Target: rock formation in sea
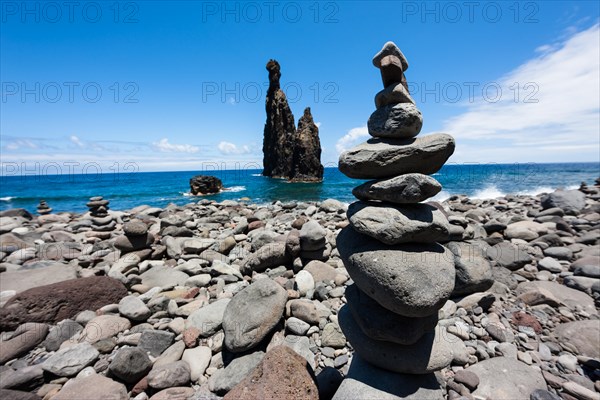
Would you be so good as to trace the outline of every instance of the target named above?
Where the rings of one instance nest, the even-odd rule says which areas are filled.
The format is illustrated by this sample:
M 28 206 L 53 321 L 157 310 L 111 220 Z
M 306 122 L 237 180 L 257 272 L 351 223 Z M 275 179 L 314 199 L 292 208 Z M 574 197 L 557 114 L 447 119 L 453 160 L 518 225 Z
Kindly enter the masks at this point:
M 194 195 L 202 195 L 218 193 L 223 189 L 222 181 L 218 178 L 213 176 L 203 175 L 198 175 L 190 178 L 190 192 Z
M 266 99 L 266 110 L 267 118 L 264 129 L 263 150 L 263 175 L 274 178 L 282 178 L 294 181 L 321 181 L 323 176 L 323 167 L 320 161 L 321 150 L 317 127 L 314 123 L 309 107 L 305 109 L 304 114 L 299 121 L 298 129 L 296 129 L 294 117 L 288 104 L 286 96 L 280 85 L 281 72 L 279 63 L 275 60 L 270 60 L 265 67 L 269 73 L 269 87 Z
M 305 108 L 303 116 L 299 119 L 292 159 L 292 170 L 290 176 L 290 180 L 295 181 L 322 181 L 324 168 L 320 161 L 321 149 L 319 135 L 319 130 L 313 119 L 311 112 L 310 107 Z
M 449 240 L 450 226 L 444 210 L 433 204 L 419 203 L 439 193 L 441 186 L 434 178 L 427 176 L 438 171 L 452 154 L 455 146 L 454 139 L 446 134 L 434 134 L 421 138 L 416 138 L 422 128 L 422 116 L 408 92 L 404 71 L 409 67 L 406 58 L 395 44 L 388 42 L 374 58 L 373 63 L 380 71 L 385 88 L 376 95 L 375 102 L 377 108 L 368 120 L 368 131 L 373 138 L 340 155 L 339 169 L 351 178 L 374 179 L 355 188 L 353 192 L 360 200 L 350 205 L 347 213 L 349 225 L 341 230 L 337 238 L 337 248 L 344 264 L 354 283 L 346 290 L 347 304 L 339 312 L 339 324 L 360 358 L 378 368 L 400 374 L 429 375 L 450 365 L 454 358 L 455 350 L 463 345 L 460 339 L 438 324 L 438 312 L 450 297 L 455 287 L 456 272 L 454 255 L 449 248 L 442 246 L 439 242 Z M 441 396 L 440 388 L 427 395 Z M 343 382 L 340 392 L 348 391 Z

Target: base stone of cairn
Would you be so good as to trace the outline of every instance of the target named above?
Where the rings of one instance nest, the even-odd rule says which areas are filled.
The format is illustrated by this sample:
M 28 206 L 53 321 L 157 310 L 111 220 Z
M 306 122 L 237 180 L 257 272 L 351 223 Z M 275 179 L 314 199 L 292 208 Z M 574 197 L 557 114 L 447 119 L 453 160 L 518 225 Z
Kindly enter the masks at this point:
M 388 41 L 372 61 L 380 71 L 385 88 L 375 96 L 376 111 L 370 117 L 367 125 L 371 139 L 340 155 L 339 168 L 347 177 L 371 180 L 355 188 L 352 193 L 360 200 L 349 206 L 347 213 L 349 224 L 337 236 L 337 248 L 346 268 L 354 283 L 346 291 L 347 304 L 339 311 L 339 324 L 354 349 L 360 371 L 356 376 L 372 376 L 381 369 L 395 375 L 398 381 L 427 382 L 423 393 L 442 399 L 442 391 L 432 373 L 450 365 L 456 351 L 464 347 L 463 342 L 438 324 L 438 311 L 453 293 L 456 272 L 454 254 L 440 243 L 448 240 L 451 228 L 444 212 L 433 204 L 419 203 L 441 192 L 441 185 L 431 175 L 439 170 L 454 152 L 455 142 L 450 135 L 438 133 L 417 138 L 422 126 L 422 116 L 408 90 L 404 73 L 409 68 L 406 58 L 394 43 Z M 377 396 L 377 382 L 360 382 L 354 377 L 352 391 L 343 385 L 334 399 L 353 395 Z M 400 387 L 387 393 L 388 398 L 414 398 Z
M 89 212 L 92 217 L 92 229 L 96 231 L 111 231 L 115 229 L 116 223 L 113 218 L 108 212 L 109 206 L 108 208 L 109 201 L 102 198 L 102 196 L 94 196 L 96 197 L 91 197 L 86 205 L 89 209 Z
M 52 212 L 52 208 L 50 208 L 47 204 L 45 200 L 41 200 L 39 204 L 36 209 L 38 214 L 41 215 L 46 215 Z

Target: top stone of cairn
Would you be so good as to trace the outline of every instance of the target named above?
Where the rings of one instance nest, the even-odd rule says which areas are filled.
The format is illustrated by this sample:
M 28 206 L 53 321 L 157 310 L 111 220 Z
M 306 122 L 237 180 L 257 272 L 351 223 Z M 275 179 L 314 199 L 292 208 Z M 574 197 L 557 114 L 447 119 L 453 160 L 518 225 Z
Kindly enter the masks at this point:
M 403 71 L 407 70 L 409 66 L 406 58 L 402 52 L 395 43 L 389 41 L 384 44 L 382 49 L 374 56 L 373 61 L 373 65 L 378 68 L 381 68 L 382 59 L 388 56 L 394 56 L 398 58 L 401 62 L 401 64 Z

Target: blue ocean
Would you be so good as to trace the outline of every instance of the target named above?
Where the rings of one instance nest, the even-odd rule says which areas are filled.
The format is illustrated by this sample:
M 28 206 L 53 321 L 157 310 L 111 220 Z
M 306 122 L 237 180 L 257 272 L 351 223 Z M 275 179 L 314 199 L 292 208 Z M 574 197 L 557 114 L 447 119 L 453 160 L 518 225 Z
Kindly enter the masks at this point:
M 144 204 L 163 207 L 171 203 L 181 205 L 201 199 L 189 194 L 189 179 L 196 174 L 209 174 L 219 177 L 227 190 L 215 195 L 201 197 L 218 201 L 228 199 L 263 204 L 278 201 L 317 201 L 332 198 L 348 203 L 354 201 L 351 189 L 364 181 L 347 178 L 335 168 L 326 168 L 323 183 L 289 183 L 285 181 L 263 177 L 258 169 L 244 170 L 154 172 L 46 175 L 18 175 L 0 177 L 0 210 L 21 207 L 33 212 L 40 200 L 44 199 L 55 212 L 65 211 L 82 212 L 87 210 L 85 204 L 91 196 L 102 196 L 110 201 L 110 208 L 114 210 L 125 210 Z M 494 198 L 509 194 L 532 195 L 552 191 L 557 188 L 577 188 L 583 181 L 591 185 L 600 175 L 600 163 L 536 164 L 519 163 L 515 164 L 476 164 L 446 165 L 434 176 L 443 186 L 443 191 L 436 196 L 435 200 L 442 200 L 456 194 L 464 194 L 474 198 Z

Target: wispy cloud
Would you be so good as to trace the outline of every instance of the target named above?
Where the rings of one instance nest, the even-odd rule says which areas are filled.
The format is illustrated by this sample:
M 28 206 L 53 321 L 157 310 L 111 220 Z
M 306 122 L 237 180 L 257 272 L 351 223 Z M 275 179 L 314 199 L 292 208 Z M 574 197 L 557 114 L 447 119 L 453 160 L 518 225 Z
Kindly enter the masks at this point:
M 225 155 L 229 155 L 250 154 L 252 151 L 252 147 L 249 145 L 243 145 L 239 146 L 233 143 L 225 141 L 221 141 L 217 146 L 218 150 Z
M 152 147 L 156 150 L 162 152 L 167 152 L 188 153 L 196 153 L 200 150 L 198 146 L 187 144 L 171 144 L 167 138 L 163 138 L 157 142 L 152 142 Z
M 69 139 L 70 139 L 70 141 L 78 147 L 80 148 L 84 148 L 85 146 L 83 142 L 79 139 L 80 138 L 74 135 L 71 135 Z
M 355 145 L 360 141 L 369 136 L 367 127 L 366 125 L 361 127 L 356 127 L 349 130 L 348 133 L 341 137 L 336 143 L 336 149 L 339 154 L 351 148 Z
M 554 43 L 538 47 L 537 56 L 497 80 L 503 94 L 496 103 L 479 98 L 463 113 L 445 121 L 443 130 L 455 136 L 458 143 L 457 150 L 464 146 L 471 148 L 473 153 L 457 152 L 457 156 L 462 153 L 462 157 L 454 157 L 454 161 L 469 161 L 465 157 L 481 156 L 481 150 L 490 149 L 495 156 L 493 161 L 593 161 L 599 159 L 600 137 L 600 99 L 598 95 L 600 84 L 600 39 L 599 24 L 576 33 L 559 43 Z M 514 160 L 517 154 L 524 156 L 522 160 Z M 515 84 L 520 87 L 517 93 Z

